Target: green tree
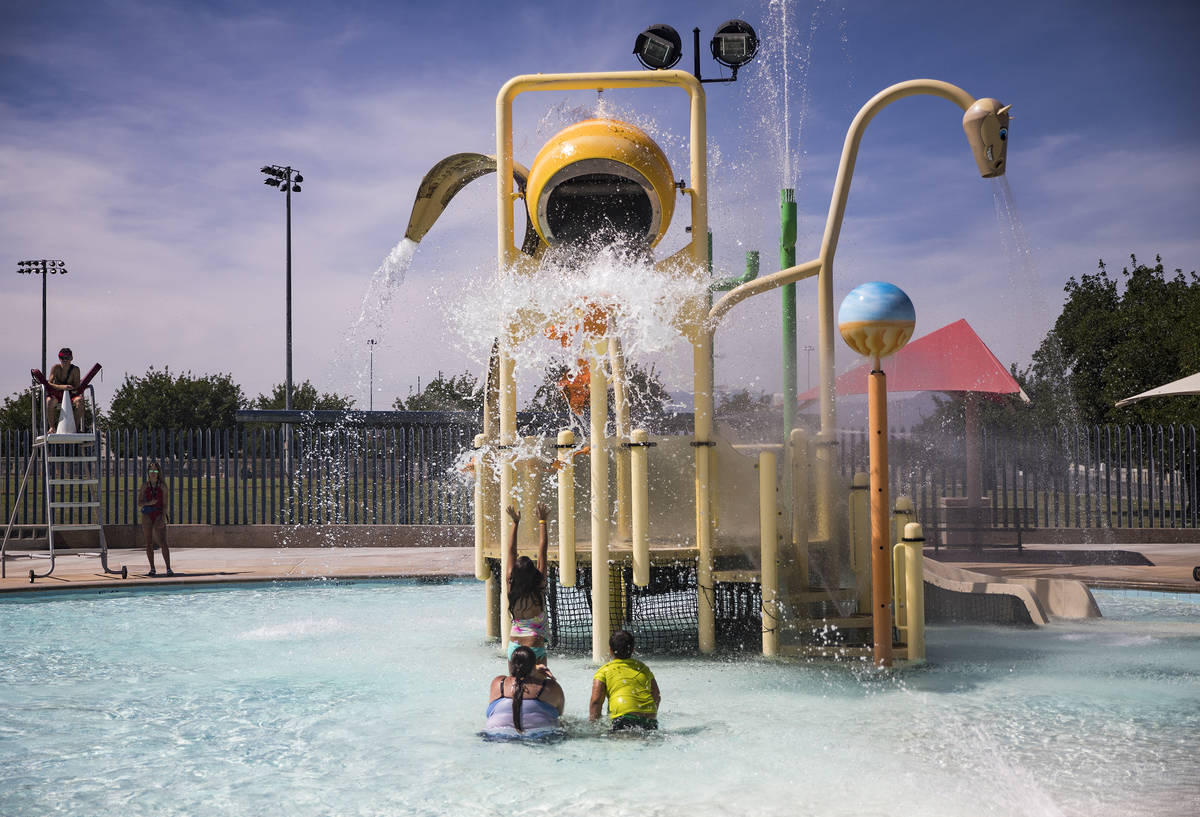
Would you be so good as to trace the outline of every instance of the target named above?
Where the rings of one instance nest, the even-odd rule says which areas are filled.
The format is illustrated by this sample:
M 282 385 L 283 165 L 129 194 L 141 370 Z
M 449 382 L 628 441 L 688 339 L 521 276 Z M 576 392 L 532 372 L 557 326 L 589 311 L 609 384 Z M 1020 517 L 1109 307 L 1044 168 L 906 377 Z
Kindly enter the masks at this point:
M 6 398 L 0 406 L 0 428 L 6 429 L 29 430 L 32 426 L 31 403 L 29 390 L 15 392 Z
M 731 392 L 718 394 L 718 398 L 714 413 L 716 418 L 722 425 L 742 433 L 769 430 L 770 434 L 781 435 L 782 421 L 782 408 L 774 406 L 771 395 L 760 392 L 756 394 L 744 388 Z
M 1111 275 L 1101 259 L 1096 273 L 1070 278 L 1064 288 L 1067 296 L 1061 313 L 1024 370 L 1012 364 L 1011 372 L 1031 400 L 1027 405 L 1013 398 L 980 400 L 981 425 L 993 432 L 1064 426 L 1116 424 L 1200 424 L 1200 396 L 1140 401 L 1122 409 L 1114 406 L 1118 400 L 1200 371 L 1200 345 L 1195 336 L 1200 323 L 1200 279 L 1195 272 L 1186 275 L 1178 269 L 1168 276 L 1159 257 L 1153 267 L 1141 264 L 1131 255 L 1132 267 L 1123 269 L 1120 279 Z M 938 399 L 938 410 L 921 424 L 920 429 L 963 433 L 964 395 Z
M 196 378 L 189 372 L 175 376 L 165 367 L 160 371 L 151 367 L 143 377 L 127 375 L 114 394 L 106 426 L 113 428 L 226 428 L 235 426 L 234 413 L 246 403 L 241 387 L 233 382 L 229 374 L 206 375 Z
M 345 411 L 354 408 L 355 400 L 351 397 L 330 393 L 319 394 L 315 386 L 306 380 L 302 383 L 293 385 L 292 399 L 293 409 L 302 411 L 321 410 Z M 249 404 L 250 408 L 262 410 L 276 409 L 283 410 L 286 404 L 285 394 L 286 384 L 281 383 L 273 386 L 270 395 L 261 394 Z
M 1067 298 L 1059 318 L 1033 357 L 1030 375 L 1030 399 L 1059 401 L 1060 423 L 1072 424 L 1200 422 L 1200 398 L 1190 397 L 1142 401 L 1120 409 L 1114 405 L 1120 399 L 1200 371 L 1200 346 L 1195 333 L 1200 324 L 1200 279 L 1196 272 L 1167 274 L 1159 256 L 1152 267 L 1140 263 L 1131 255 L 1131 267 L 1123 268 L 1121 280 L 1110 275 L 1102 259 L 1096 273 L 1069 279 L 1065 287 Z
M 465 411 L 482 412 L 484 396 L 482 387 L 475 376 L 465 371 L 461 374 L 447 378 L 440 370 L 436 377 L 420 389 L 419 383 L 416 394 L 411 393 L 407 399 L 397 397 L 392 406 L 397 410 L 420 411 Z
M 535 412 L 545 414 L 565 414 L 569 412 L 569 406 L 558 384 L 568 373 L 568 366 L 564 364 L 559 364 L 548 367 L 544 372 L 543 381 L 537 388 L 534 394 L 524 407 L 525 411 Z

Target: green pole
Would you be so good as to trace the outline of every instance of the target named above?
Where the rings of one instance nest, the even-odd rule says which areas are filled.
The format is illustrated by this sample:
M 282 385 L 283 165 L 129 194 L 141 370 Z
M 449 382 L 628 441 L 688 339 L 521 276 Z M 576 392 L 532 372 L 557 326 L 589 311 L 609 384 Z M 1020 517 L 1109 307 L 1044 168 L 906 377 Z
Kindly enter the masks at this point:
M 713 292 L 731 290 L 756 278 L 760 270 L 760 259 L 758 250 L 747 251 L 745 256 L 746 270 L 742 276 L 728 278 L 717 281 L 711 281 L 713 270 L 712 252 L 713 240 L 712 232 L 710 230 L 707 237 L 708 241 L 708 271 L 710 282 L 707 291 L 707 307 L 711 309 L 713 301 Z M 712 364 L 711 355 L 715 348 L 715 343 L 710 349 L 710 367 Z
M 783 422 L 784 442 L 788 440 L 794 427 L 797 393 L 796 322 L 796 286 L 794 282 L 781 287 L 782 298 Z M 781 189 L 781 210 L 780 269 L 784 270 L 796 265 L 797 211 L 794 195 L 794 189 Z

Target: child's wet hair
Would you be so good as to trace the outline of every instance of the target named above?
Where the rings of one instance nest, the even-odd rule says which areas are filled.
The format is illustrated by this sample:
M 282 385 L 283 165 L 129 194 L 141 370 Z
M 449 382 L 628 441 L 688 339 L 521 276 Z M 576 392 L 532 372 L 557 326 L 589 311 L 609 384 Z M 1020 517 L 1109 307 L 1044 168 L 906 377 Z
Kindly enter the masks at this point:
M 537 568 L 536 563 L 527 556 L 519 556 L 513 563 L 510 577 L 509 594 L 509 613 L 515 615 L 515 610 L 522 601 L 527 599 L 537 602 L 540 607 L 543 602 L 543 575 Z
M 611 634 L 609 641 L 609 645 L 615 657 L 619 659 L 627 659 L 631 657 L 635 644 L 635 640 L 633 635 L 627 631 L 623 630 L 617 630 Z

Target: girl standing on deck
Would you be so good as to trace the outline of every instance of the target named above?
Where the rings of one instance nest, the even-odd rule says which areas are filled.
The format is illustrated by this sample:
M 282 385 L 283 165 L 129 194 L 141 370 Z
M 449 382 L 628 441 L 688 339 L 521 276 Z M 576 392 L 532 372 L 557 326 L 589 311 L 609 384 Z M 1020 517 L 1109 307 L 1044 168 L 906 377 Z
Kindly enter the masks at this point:
M 148 576 L 156 576 L 154 550 L 156 543 L 161 550 L 167 576 L 173 576 L 166 538 L 166 528 L 165 509 L 167 505 L 167 488 L 161 477 L 161 466 L 155 461 L 149 464 L 146 480 L 142 483 L 137 495 L 137 505 L 140 510 L 141 525 L 145 541 L 147 557 L 150 567 Z
M 547 507 L 540 502 L 536 507 L 539 525 L 539 541 L 536 565 L 528 556 L 518 556 L 517 543 L 521 514 L 510 504 L 506 510 L 513 521 L 508 548 L 508 608 L 512 619 L 508 656 L 511 660 L 516 649 L 521 646 L 531 647 L 535 655 L 538 665 L 544 667 L 546 662 L 545 632 L 547 626 L 545 612 L 546 575 L 548 542 L 547 527 Z

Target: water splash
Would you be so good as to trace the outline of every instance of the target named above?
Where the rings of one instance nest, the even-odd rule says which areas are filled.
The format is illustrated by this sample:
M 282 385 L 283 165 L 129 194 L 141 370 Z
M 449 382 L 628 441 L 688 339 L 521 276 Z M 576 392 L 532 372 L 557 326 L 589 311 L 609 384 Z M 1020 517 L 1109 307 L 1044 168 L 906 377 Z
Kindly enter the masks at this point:
M 649 360 L 666 353 L 683 339 L 674 322 L 681 304 L 705 297 L 706 281 L 696 276 L 671 274 L 657 269 L 648 261 L 631 256 L 616 247 L 603 248 L 584 263 L 548 260 L 534 275 L 505 274 L 497 281 L 476 280 L 453 304 L 446 304 L 446 317 L 464 351 L 481 362 L 499 331 L 517 316 L 537 316 L 538 325 L 530 328 L 531 335 L 509 350 L 518 376 L 533 377 L 539 383 L 545 370 L 586 356 L 584 332 L 569 333 L 564 342 L 548 338 L 542 331 L 551 324 L 571 325 L 579 321 L 581 312 L 596 304 L 608 312 L 628 360 Z
M 388 254 L 373 275 L 364 298 L 357 321 L 350 331 L 354 332 L 366 329 L 381 332 L 385 328 L 391 305 L 397 290 L 403 284 L 417 247 L 417 243 L 404 237 Z
M 392 248 L 373 274 L 368 284 L 357 317 L 345 333 L 337 349 L 331 366 L 330 381 L 339 393 L 357 396 L 366 392 L 369 376 L 369 353 L 368 340 L 378 340 L 377 352 L 385 355 L 388 349 L 387 337 L 394 299 L 405 280 L 418 245 L 408 238 L 404 238 Z
M 817 0 L 810 15 L 806 41 L 800 42 L 794 23 L 795 12 L 792 0 L 771 0 L 768 6 L 768 16 L 764 29 L 764 64 L 762 69 L 768 79 L 762 89 L 767 101 L 761 123 L 767 133 L 772 134 L 773 150 L 779 161 L 781 188 L 799 188 L 801 172 L 796 152 L 803 156 L 803 135 L 810 108 L 810 77 L 816 40 L 823 21 L 828 15 L 828 0 Z M 793 123 L 793 85 L 798 89 Z M 839 30 L 845 48 L 844 22 Z
M 994 179 L 993 192 L 996 215 L 1000 228 L 1001 242 L 1009 262 L 1007 291 L 1024 293 L 1022 308 L 1037 324 L 1051 330 L 1056 321 L 1044 293 L 1048 291 L 1029 243 L 1006 175 Z M 1069 495 L 1079 496 L 1082 481 L 1086 480 L 1092 456 L 1078 438 L 1083 416 L 1070 383 L 1061 381 L 1052 386 L 1053 393 L 1040 396 L 1051 403 L 1056 429 L 1053 434 L 1054 445 L 1048 446 L 1042 455 L 1040 466 L 1044 468 L 1062 468 L 1068 482 Z M 1048 331 L 1041 345 L 1036 351 L 1040 353 L 1041 362 L 1066 374 L 1065 354 L 1055 332 Z M 1085 538 L 1090 541 L 1093 537 L 1091 530 L 1085 530 Z

